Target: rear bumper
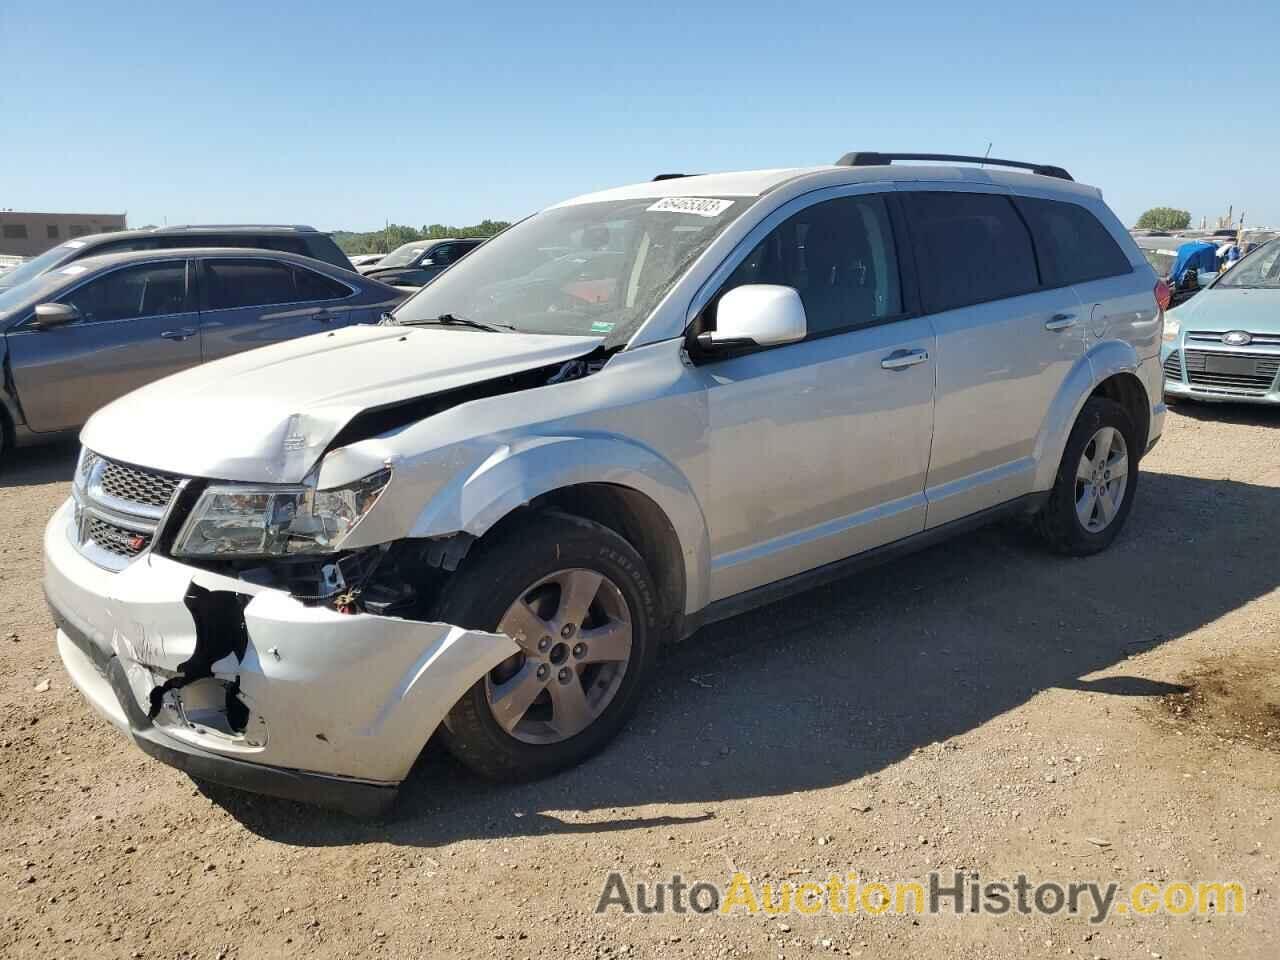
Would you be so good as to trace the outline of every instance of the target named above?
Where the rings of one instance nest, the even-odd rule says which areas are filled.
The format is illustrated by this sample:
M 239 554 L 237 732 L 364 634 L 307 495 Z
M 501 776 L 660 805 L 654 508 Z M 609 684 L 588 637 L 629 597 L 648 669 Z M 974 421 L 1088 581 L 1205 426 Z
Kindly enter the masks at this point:
M 363 614 L 345 615 L 325 607 L 305 606 L 281 591 L 214 574 L 146 553 L 117 573 L 97 566 L 80 553 L 71 536 L 70 501 L 53 516 L 45 532 L 45 593 L 58 630 L 58 648 L 68 675 L 97 711 L 154 757 L 202 778 L 245 789 L 370 814 L 385 808 L 431 734 L 467 688 L 517 649 L 511 638 L 447 625 Z M 234 618 L 209 618 L 185 599 L 194 586 L 215 593 Z M 223 652 L 218 642 L 238 634 L 240 652 Z

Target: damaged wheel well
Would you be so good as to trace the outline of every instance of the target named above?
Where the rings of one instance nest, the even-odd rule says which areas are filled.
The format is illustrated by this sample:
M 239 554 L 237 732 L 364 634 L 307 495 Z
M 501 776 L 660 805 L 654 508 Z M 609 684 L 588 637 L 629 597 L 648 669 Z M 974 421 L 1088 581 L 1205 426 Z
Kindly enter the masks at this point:
M 540 496 L 531 502 L 528 509 L 552 508 L 596 522 L 612 530 L 628 541 L 645 560 L 660 592 L 664 628 L 674 631 L 683 615 L 686 593 L 685 570 L 682 548 L 674 527 L 662 509 L 651 498 L 632 488 L 606 483 L 588 483 L 562 488 Z M 486 537 L 521 516 L 524 511 L 514 511 L 488 532 Z

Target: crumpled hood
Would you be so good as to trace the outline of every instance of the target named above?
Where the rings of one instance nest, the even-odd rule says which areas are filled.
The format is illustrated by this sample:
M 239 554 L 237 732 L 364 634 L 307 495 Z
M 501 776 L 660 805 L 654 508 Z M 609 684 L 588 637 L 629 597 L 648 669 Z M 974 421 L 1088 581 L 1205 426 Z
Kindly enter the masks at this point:
M 1223 287 L 1219 285 L 1202 291 L 1170 313 L 1182 324 L 1183 329 L 1210 332 L 1223 332 L 1238 330 L 1254 333 L 1280 333 L 1280 289 L 1255 289 Z
M 81 430 L 81 443 L 108 458 L 182 475 L 263 482 L 297 482 L 303 478 L 339 431 L 360 412 L 584 356 L 600 342 L 598 338 L 519 334 L 389 326 L 354 326 L 245 352 L 162 379 L 123 397 L 98 411 Z

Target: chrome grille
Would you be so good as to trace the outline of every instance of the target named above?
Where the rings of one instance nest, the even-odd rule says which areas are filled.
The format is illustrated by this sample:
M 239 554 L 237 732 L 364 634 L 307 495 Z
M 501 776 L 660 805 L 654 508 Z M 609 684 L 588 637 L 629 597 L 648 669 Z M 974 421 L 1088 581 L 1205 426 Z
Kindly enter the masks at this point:
M 1280 354 L 1207 352 L 1187 349 L 1185 353 L 1185 364 L 1188 382 L 1192 385 L 1221 391 L 1254 394 L 1264 393 L 1271 389 L 1280 370 Z M 1212 372 L 1207 369 L 1210 359 L 1219 357 L 1246 358 L 1254 361 L 1255 370 L 1253 374 Z
M 86 481 L 92 472 L 94 467 L 100 458 L 93 451 L 85 449 L 79 467 L 79 479 L 82 484 Z
M 122 570 L 131 561 L 148 551 L 167 512 L 186 482 L 186 478 L 124 464 L 84 449 L 72 491 L 75 502 L 75 538 L 83 554 L 98 565 L 111 570 Z
M 111 461 L 106 461 L 100 480 L 102 491 L 108 495 L 128 502 L 163 508 L 167 507 L 181 479 L 175 476 L 143 470 Z
M 145 550 L 150 544 L 151 536 L 120 527 L 98 517 L 90 516 L 85 521 L 85 538 L 110 553 L 125 558 L 133 558 Z
M 1225 334 L 1221 332 L 1193 331 L 1186 334 L 1187 342 L 1208 343 L 1222 343 Z M 1272 333 L 1250 333 L 1250 345 L 1262 345 L 1275 346 L 1280 345 L 1280 334 Z
M 1166 379 L 1181 383 L 1182 379 L 1182 362 L 1180 352 L 1175 349 L 1164 362 L 1164 375 Z

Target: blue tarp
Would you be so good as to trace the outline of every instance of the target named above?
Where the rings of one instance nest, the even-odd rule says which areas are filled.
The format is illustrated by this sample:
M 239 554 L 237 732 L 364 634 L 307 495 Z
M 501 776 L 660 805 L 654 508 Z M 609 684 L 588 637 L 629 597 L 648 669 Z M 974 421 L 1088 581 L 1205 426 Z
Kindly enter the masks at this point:
M 1184 244 L 1178 248 L 1177 256 L 1170 273 L 1170 279 L 1176 284 L 1181 282 L 1187 270 L 1195 269 L 1200 273 L 1214 274 L 1218 269 L 1216 244 L 1204 241 L 1193 241 Z

